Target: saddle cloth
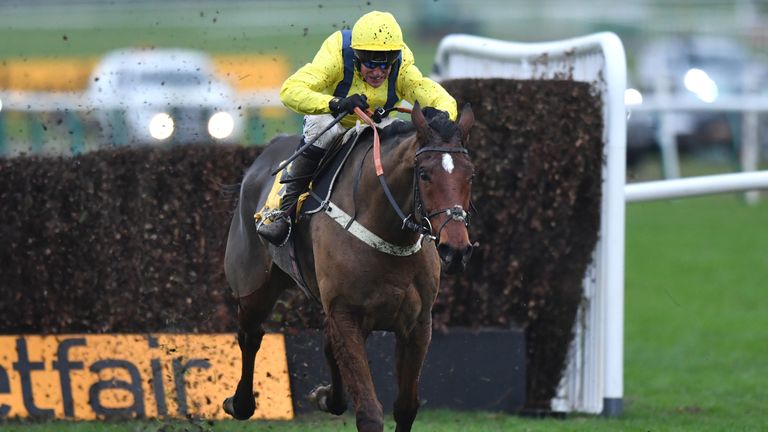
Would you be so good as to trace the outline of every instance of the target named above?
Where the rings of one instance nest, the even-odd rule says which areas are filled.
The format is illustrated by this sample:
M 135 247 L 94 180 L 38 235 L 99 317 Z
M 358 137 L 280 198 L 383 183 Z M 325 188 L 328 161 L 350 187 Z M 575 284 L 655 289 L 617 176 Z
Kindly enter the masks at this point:
M 321 170 L 309 185 L 309 190 L 300 196 L 297 203 L 297 213 L 304 214 L 311 214 L 319 211 L 323 200 L 316 198 L 321 196 L 326 197 L 330 195 L 336 175 L 341 169 L 358 138 L 364 128 L 356 127 L 347 131 L 343 138 L 342 144 L 339 150 L 332 153 L 330 160 L 321 161 Z M 264 206 L 254 215 L 255 223 L 263 221 L 266 226 L 272 222 L 269 214 L 279 210 L 287 185 L 280 182 L 284 172 L 291 168 L 287 168 L 277 173 L 271 189 Z

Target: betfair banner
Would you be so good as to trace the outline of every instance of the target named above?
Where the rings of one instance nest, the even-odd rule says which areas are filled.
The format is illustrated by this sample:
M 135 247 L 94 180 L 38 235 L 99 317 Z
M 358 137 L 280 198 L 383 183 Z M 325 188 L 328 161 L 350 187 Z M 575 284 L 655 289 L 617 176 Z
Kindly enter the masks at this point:
M 148 334 L 144 335 L 110 335 L 0 336 L 0 419 L 13 417 L 60 418 L 86 420 L 114 417 L 132 417 L 137 418 L 193 416 L 212 419 L 227 418 L 221 407 L 224 398 L 233 394 L 240 376 L 240 352 L 235 335 Z M 282 334 L 267 334 L 258 353 L 254 381 L 254 393 L 259 395 L 254 419 L 292 419 L 293 413 L 284 338 Z

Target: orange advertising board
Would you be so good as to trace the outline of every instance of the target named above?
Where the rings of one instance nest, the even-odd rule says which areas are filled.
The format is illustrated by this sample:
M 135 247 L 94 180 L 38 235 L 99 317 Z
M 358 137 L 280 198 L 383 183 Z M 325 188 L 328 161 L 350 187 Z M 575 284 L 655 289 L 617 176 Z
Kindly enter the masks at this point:
M 100 60 L 96 57 L 80 57 L 28 58 L 3 58 L 0 67 L 0 89 L 22 91 L 84 91 L 88 86 L 91 73 Z M 266 90 L 279 88 L 290 73 L 291 66 L 282 55 L 268 55 L 232 54 L 212 56 L 218 74 L 225 79 L 238 91 Z
M 140 418 L 193 416 L 213 419 L 228 418 L 221 408 L 224 398 L 233 394 L 240 376 L 240 352 L 235 335 L 150 334 L 140 335 L 38 335 L 0 336 L 0 419 L 13 417 L 61 418 L 87 420 L 119 416 Z M 293 415 L 289 377 L 283 334 L 266 334 L 257 357 L 253 391 L 258 395 L 254 419 L 292 419 Z
M 279 55 L 270 56 L 260 55 L 247 55 L 238 54 L 234 55 L 214 55 L 214 60 L 218 74 L 228 80 L 233 87 L 239 91 L 279 89 L 285 79 L 289 76 L 291 67 L 286 59 Z

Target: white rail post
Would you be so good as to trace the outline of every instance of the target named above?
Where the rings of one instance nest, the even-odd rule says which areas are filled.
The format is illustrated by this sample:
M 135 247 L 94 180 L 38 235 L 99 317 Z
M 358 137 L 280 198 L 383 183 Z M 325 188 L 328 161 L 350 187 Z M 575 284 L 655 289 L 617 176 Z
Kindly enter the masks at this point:
M 589 82 L 599 90 L 603 105 L 605 156 L 606 163 L 603 170 L 603 195 L 600 238 L 593 255 L 593 263 L 584 280 L 584 300 L 575 327 L 575 339 L 571 345 L 568 364 L 556 398 L 552 402 L 552 409 L 596 413 L 615 417 L 623 412 L 623 340 L 624 318 L 624 198 L 626 143 L 626 111 L 623 98 L 626 85 L 626 65 L 624 49 L 618 37 L 612 33 L 599 33 L 588 36 L 546 43 L 515 43 L 465 35 L 449 35 L 441 41 L 435 59 L 436 79 L 477 78 L 547 79 L 568 74 L 573 80 Z M 547 55 L 547 65 L 536 62 L 543 54 Z
M 743 113 L 742 124 L 742 140 L 740 154 L 741 169 L 745 172 L 751 172 L 758 170 L 759 158 L 759 138 L 758 133 L 759 125 L 758 112 L 750 110 Z M 759 201 L 760 191 L 746 191 L 744 197 L 748 204 L 754 205 Z

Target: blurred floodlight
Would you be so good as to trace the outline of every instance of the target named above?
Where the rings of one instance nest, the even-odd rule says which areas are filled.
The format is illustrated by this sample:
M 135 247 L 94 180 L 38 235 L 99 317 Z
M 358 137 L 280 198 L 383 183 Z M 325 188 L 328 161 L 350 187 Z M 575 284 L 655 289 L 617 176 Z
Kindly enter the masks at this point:
M 217 112 L 209 119 L 208 126 L 208 131 L 211 136 L 217 139 L 223 139 L 229 137 L 234 130 L 234 119 L 228 112 Z
M 164 140 L 171 136 L 174 130 L 174 122 L 170 115 L 166 113 L 158 113 L 152 117 L 149 126 L 149 131 L 152 137 L 158 140 Z
M 643 97 L 640 91 L 636 89 L 632 88 L 625 89 L 624 97 L 625 105 L 629 106 L 640 105 L 643 103 Z
M 714 102 L 718 96 L 718 88 L 716 84 L 705 71 L 697 68 L 692 68 L 687 71 L 684 77 L 684 84 L 686 88 L 704 102 L 709 103 Z
M 0 97 L 0 111 L 2 111 L 2 106 L 3 108 L 2 104 L 2 100 Z

